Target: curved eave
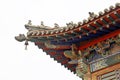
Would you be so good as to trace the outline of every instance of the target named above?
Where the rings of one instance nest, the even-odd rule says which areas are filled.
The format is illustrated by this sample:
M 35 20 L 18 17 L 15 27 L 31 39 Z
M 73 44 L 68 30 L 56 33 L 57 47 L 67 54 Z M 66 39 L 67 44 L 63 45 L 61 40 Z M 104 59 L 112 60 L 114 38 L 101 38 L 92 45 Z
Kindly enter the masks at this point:
M 118 19 L 119 17 L 120 19 L 120 7 L 116 7 L 116 8 L 108 12 L 105 12 L 104 15 L 100 15 L 98 18 L 94 18 L 91 22 L 90 20 L 86 23 L 85 23 L 82 25 L 81 26 L 79 25 L 76 27 L 68 28 L 70 27 L 65 27 L 65 30 L 64 28 L 60 29 L 56 30 L 58 29 L 50 31 L 48 30 L 40 31 L 37 35 L 37 32 L 33 31 L 33 34 L 31 30 L 31 32 L 27 32 L 29 33 L 28 36 L 29 37 L 40 37 L 41 38 L 46 37 L 47 38 L 52 37 L 56 38 L 60 36 L 64 37 L 65 35 L 65 37 L 70 35 L 70 37 L 73 33 L 73 35 L 76 34 L 80 34 L 81 31 L 82 34 L 80 35 L 86 35 L 84 34 L 90 33 L 94 31 L 95 28 L 95 30 L 99 29 L 105 25 L 110 25 L 108 24 Z
M 53 44 L 58 45 L 58 44 L 67 45 L 65 44 L 70 45 L 72 43 L 83 41 L 93 38 L 94 38 L 105 35 L 111 32 L 120 28 L 118 25 L 119 23 L 120 25 L 120 7 L 115 7 L 117 8 L 110 10 L 112 11 L 107 12 L 103 15 L 99 16 L 100 17 L 93 19 L 95 20 L 89 21 L 89 22 L 82 25 L 83 26 L 78 26 L 67 30 L 67 31 L 64 29 L 63 28 L 61 33 L 61 30 L 59 31 L 56 30 L 51 33 L 46 32 L 50 30 L 44 30 L 44 33 L 42 30 L 42 34 L 40 31 L 32 30 L 34 31 L 29 31 L 27 37 L 28 35 L 28 39 L 29 37 L 31 41 L 36 42 L 33 40 L 37 40 L 43 42 L 49 41 Z M 55 32 L 56 31 L 58 32 Z
M 113 8 L 111 9 L 110 7 L 110 11 L 106 11 L 106 9 L 104 14 L 100 14 L 98 17 L 93 19 L 94 20 L 89 20 L 88 22 L 83 24 L 84 25 L 79 25 L 75 27 L 69 28 L 63 28 L 58 30 L 56 29 L 52 31 L 48 32 L 48 30 L 40 31 L 42 30 L 35 30 L 38 28 L 34 28 L 36 29 L 32 31 L 29 31 L 27 35 L 30 40 L 31 41 L 35 42 L 35 46 L 36 45 L 45 52 L 53 58 L 59 63 L 60 63 L 66 67 L 73 72 L 76 73 L 75 71 L 76 65 L 69 64 L 67 63 L 71 60 L 67 58 L 63 54 L 65 50 L 70 49 L 69 45 L 72 43 L 79 41 L 82 41 L 93 38 L 100 36 L 104 36 L 103 37 L 99 37 L 99 41 L 98 39 L 93 41 L 88 45 L 80 46 L 79 48 L 80 50 L 90 46 L 93 45 L 94 45 L 98 42 L 102 41 L 117 35 L 118 34 L 120 34 L 120 5 L 117 5 L 113 10 Z M 52 44 L 56 44 L 57 47 L 53 49 L 45 46 L 44 42 L 48 42 L 49 40 Z M 62 45 L 66 43 L 67 45 Z M 27 24 L 26 27 L 28 26 Z M 70 43 L 68 44 L 67 43 Z M 63 47 L 60 47 L 61 46 Z

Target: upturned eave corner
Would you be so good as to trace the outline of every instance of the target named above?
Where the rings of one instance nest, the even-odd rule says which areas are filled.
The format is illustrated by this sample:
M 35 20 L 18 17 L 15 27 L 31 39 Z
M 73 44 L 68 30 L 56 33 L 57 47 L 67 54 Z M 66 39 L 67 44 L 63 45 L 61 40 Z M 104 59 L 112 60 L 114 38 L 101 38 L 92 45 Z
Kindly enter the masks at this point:
M 109 9 L 104 9 L 104 11 L 102 13 L 100 10 L 99 14 L 95 14 L 94 12 L 89 12 L 89 17 L 81 22 L 78 22 L 77 24 L 72 21 L 68 23 L 66 23 L 66 26 L 64 26 L 60 27 L 56 22 L 54 25 L 54 27 L 45 26 L 42 20 L 40 25 L 33 25 L 31 20 L 30 19 L 26 25 L 25 23 L 25 27 L 28 31 L 26 35 L 26 37 L 24 34 L 20 34 L 14 38 L 20 42 L 25 42 L 26 48 L 28 44 L 28 41 L 33 42 L 34 42 L 37 47 L 38 45 L 38 48 L 43 50 L 45 52 L 50 55 L 51 59 L 52 58 L 66 67 L 71 71 L 84 80 L 94 80 L 91 78 L 93 77 L 92 74 L 98 72 L 102 69 L 107 68 L 115 64 L 119 64 L 120 60 L 119 56 L 120 54 L 120 3 L 118 3 L 114 6 L 110 6 Z M 117 61 L 111 61 L 112 58 L 116 60 Z M 98 76 L 100 76 L 99 74 L 95 80 L 97 80 Z M 117 55 L 117 60 L 116 58 Z

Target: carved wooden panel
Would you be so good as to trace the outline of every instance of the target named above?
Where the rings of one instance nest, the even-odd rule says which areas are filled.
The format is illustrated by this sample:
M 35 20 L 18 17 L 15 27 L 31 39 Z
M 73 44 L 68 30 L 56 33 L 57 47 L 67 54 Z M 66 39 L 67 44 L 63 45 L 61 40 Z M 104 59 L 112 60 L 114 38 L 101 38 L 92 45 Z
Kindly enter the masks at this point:
M 96 80 L 120 80 L 120 69 L 116 70 L 115 70 L 105 74 L 101 75 L 97 77 L 98 79 Z

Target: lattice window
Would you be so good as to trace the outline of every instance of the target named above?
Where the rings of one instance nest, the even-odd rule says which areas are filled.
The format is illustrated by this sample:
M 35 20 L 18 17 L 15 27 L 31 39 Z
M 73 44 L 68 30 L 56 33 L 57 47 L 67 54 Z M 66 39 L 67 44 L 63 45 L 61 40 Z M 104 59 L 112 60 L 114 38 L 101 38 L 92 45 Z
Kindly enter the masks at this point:
M 115 70 L 111 72 L 101 75 L 97 77 L 97 80 L 120 80 L 120 69 L 116 70 Z

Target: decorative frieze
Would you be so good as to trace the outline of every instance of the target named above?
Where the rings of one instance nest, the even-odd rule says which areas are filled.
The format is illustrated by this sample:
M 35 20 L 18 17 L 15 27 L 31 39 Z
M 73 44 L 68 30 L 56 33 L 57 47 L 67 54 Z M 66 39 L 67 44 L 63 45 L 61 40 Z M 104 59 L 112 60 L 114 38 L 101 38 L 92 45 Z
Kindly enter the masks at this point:
M 91 72 L 93 72 L 107 67 L 115 64 L 120 62 L 120 52 L 117 52 L 116 54 L 105 57 L 97 60 L 95 60 L 92 62 L 90 62 L 90 66 Z

